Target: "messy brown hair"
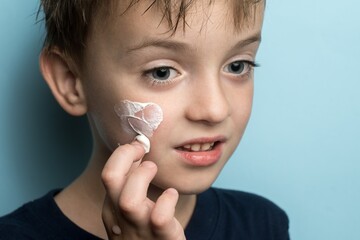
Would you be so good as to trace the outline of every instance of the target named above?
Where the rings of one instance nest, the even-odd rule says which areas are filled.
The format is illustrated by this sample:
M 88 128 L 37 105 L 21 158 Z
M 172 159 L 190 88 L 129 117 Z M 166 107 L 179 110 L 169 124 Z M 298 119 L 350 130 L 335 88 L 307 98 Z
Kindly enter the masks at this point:
M 43 14 L 45 22 L 46 34 L 44 45 L 45 50 L 49 50 L 55 46 L 65 54 L 80 61 L 84 50 L 86 46 L 87 37 L 93 20 L 100 11 L 105 10 L 114 9 L 117 2 L 123 0 L 41 0 L 38 15 L 39 16 Z M 180 24 L 185 31 L 186 23 L 186 16 L 188 10 L 196 0 L 152 0 L 145 12 L 155 5 L 159 7 L 163 15 L 163 20 L 167 21 L 169 25 L 169 31 L 176 32 Z M 264 0 L 223 0 L 230 3 L 229 8 L 233 10 L 233 18 L 234 26 L 237 30 L 245 23 L 252 14 L 254 9 L 258 3 L 266 1 Z M 127 10 L 137 4 L 140 0 L 129 0 L 129 5 Z M 210 5 L 216 0 L 209 0 Z

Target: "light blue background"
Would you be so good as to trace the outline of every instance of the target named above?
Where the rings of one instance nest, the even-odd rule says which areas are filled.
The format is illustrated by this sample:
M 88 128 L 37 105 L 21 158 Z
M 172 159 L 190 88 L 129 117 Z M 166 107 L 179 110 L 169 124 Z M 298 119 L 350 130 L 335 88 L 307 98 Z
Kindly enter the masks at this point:
M 286 210 L 289 215 L 292 239 L 307 240 L 319 239 L 323 240 L 360 240 L 360 59 L 360 2 L 355 0 L 334 1 L 318 0 L 291 1 L 287 0 L 268 1 L 262 46 L 257 59 L 263 66 L 256 70 L 256 90 L 253 114 L 243 141 L 215 185 L 254 192 L 269 198 Z M 1 5 L 0 24 L 0 205 L 0 215 L 7 213 L 25 202 L 42 195 L 50 189 L 68 184 L 84 166 L 90 150 L 90 137 L 83 118 L 73 118 L 68 116 L 58 107 L 39 74 L 37 59 L 42 44 L 43 32 L 41 25 L 35 23 L 37 0 L 17 1 L 0 0 Z

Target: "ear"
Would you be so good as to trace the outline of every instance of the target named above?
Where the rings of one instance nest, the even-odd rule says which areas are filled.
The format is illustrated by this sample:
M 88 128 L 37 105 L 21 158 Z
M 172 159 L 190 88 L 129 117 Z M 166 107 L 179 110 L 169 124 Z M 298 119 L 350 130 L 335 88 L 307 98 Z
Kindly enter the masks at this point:
M 72 59 L 65 56 L 61 52 L 54 48 L 49 50 L 43 50 L 40 56 L 40 69 L 44 78 L 51 90 L 53 94 L 57 101 L 65 111 L 72 115 L 79 116 L 83 115 L 87 112 L 87 108 L 85 95 L 83 89 L 83 85 Z

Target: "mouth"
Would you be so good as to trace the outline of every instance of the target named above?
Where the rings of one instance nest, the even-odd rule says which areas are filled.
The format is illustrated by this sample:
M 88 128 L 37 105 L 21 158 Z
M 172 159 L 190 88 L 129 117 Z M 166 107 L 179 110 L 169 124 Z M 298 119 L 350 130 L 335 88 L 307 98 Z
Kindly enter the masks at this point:
M 204 137 L 192 139 L 184 142 L 176 147 L 177 150 L 189 152 L 205 152 L 210 151 L 214 149 L 219 145 L 225 142 L 226 141 L 225 137 L 221 136 L 216 136 L 218 137 Z
M 220 160 L 223 150 L 224 144 L 226 141 L 224 137 L 212 137 L 208 138 L 204 137 L 206 138 L 201 138 L 193 139 L 184 143 L 180 145 L 175 148 L 179 155 L 182 160 L 188 165 L 201 167 L 210 166 L 214 164 Z
M 202 142 L 196 143 L 186 144 L 176 148 L 176 149 L 180 151 L 193 152 L 205 152 L 213 150 L 219 143 L 220 145 L 220 141 L 211 141 L 213 142 L 208 142 L 200 143 Z

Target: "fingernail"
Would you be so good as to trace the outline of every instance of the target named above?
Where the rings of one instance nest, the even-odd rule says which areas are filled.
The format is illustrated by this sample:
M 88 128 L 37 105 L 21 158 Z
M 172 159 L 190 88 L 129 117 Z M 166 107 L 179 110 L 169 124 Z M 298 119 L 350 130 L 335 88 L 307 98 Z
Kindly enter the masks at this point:
M 178 194 L 177 190 L 173 188 L 170 188 L 165 191 L 165 192 L 169 194 L 177 195 Z
M 136 146 L 134 147 L 141 149 L 139 148 L 144 149 L 143 143 L 142 145 L 139 141 L 135 140 L 132 142 L 131 141 L 131 145 Z
M 112 230 L 113 234 L 118 235 L 122 234 L 121 233 L 121 230 L 119 226 L 118 225 L 114 225 L 112 228 Z

